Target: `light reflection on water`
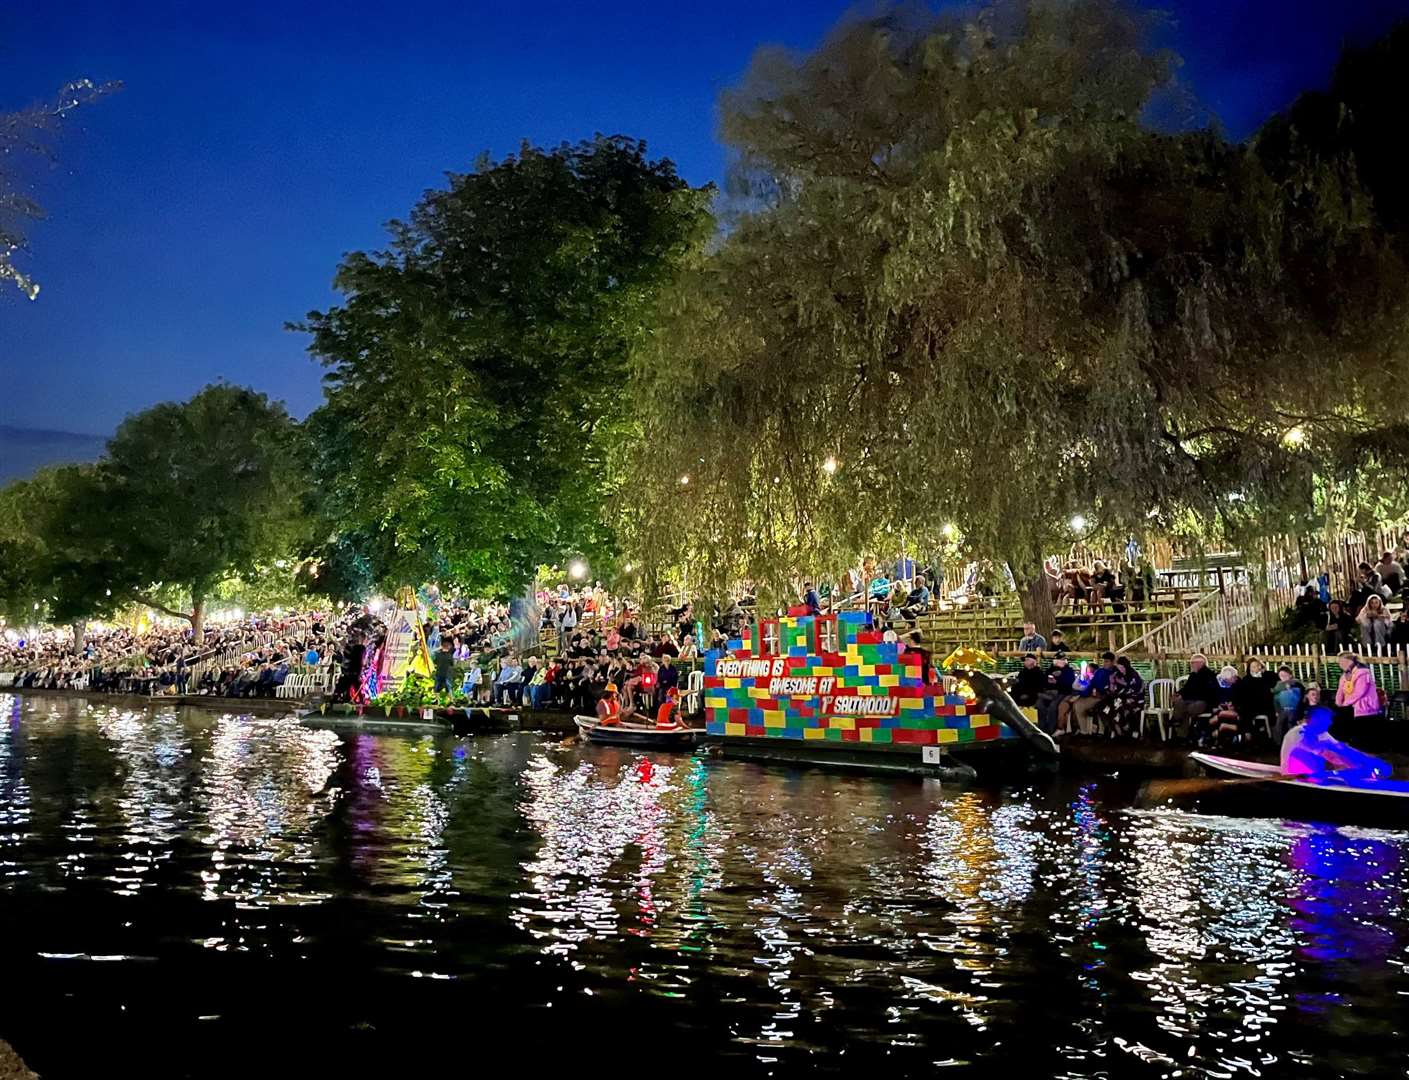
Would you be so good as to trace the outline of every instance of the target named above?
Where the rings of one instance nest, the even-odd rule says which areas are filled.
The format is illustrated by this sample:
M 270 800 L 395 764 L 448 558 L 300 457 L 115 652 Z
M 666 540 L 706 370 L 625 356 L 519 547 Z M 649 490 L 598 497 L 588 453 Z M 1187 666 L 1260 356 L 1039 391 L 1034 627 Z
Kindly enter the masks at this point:
M 24 973 L 25 996 L 0 988 L 0 1030 L 49 1075 L 77 1074 L 82 1051 L 63 1044 L 54 1009 L 99 1025 L 112 999 L 176 1050 L 249 1013 L 246 989 L 317 976 L 327 1000 L 317 1018 L 332 1039 L 434 1022 L 475 1009 L 544 1010 L 615 1024 L 648 1017 L 659 1033 L 763 1071 L 806 1067 L 847 1072 L 867 1062 L 907 1076 L 945 1065 L 978 1074 L 1005 1072 L 1019 1053 L 1038 1076 L 1404 1075 L 1400 1036 L 1409 988 L 1404 835 L 1124 810 L 1095 785 L 949 793 L 930 783 L 867 779 L 562 744 L 534 737 L 391 736 L 306 730 L 293 721 L 159 708 L 134 711 L 61 699 L 0 697 L 0 919 L 27 929 L 0 944 L 0 969 Z M 149 984 L 151 970 L 179 971 L 178 986 Z

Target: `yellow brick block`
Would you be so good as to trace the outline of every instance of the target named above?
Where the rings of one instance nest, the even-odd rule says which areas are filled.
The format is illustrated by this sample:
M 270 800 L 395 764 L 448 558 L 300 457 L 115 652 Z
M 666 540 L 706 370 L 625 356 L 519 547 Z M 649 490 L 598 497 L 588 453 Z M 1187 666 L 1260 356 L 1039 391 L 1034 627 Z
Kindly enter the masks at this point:
M 858 667 L 858 674 L 861 676 L 872 676 L 876 675 L 876 665 L 872 664 L 859 664 Z
M 873 740 L 875 729 L 869 728 L 860 729 L 859 738 L 861 742 L 872 742 Z
M 987 727 L 993 725 L 993 718 L 985 714 L 978 714 L 969 718 L 970 724 L 969 726 L 974 729 Z
M 747 691 L 749 697 L 755 699 L 763 699 L 770 698 L 772 695 L 766 686 L 762 687 L 749 687 Z
M 727 699 L 722 697 L 710 697 L 706 696 L 704 700 L 705 708 L 727 708 Z
M 856 726 L 854 717 L 831 717 L 828 722 L 830 728 L 845 730 L 854 730 Z
M 808 727 L 803 729 L 804 739 L 826 739 L 825 729 Z
M 738 689 L 741 685 L 741 680 L 738 678 L 724 678 L 724 689 Z
M 726 723 L 725 728 L 725 732 L 726 736 L 744 736 L 746 733 L 746 725 L 741 723 Z
M 835 673 L 834 669 L 827 667 L 821 667 L 813 669 L 807 669 L 806 676 L 827 677 L 835 677 Z
M 958 729 L 940 729 L 937 733 L 939 743 L 949 743 L 958 741 Z
M 900 676 L 892 674 L 890 675 L 883 675 L 879 676 L 879 685 L 882 687 L 898 687 L 900 684 Z
M 764 712 L 764 728 L 782 728 L 786 726 L 786 716 L 780 712 Z
M 926 700 L 921 698 L 900 698 L 900 710 L 911 711 L 923 710 L 926 705 Z
M 1020 711 L 1024 717 L 1034 724 L 1037 724 L 1039 720 L 1038 712 L 1036 708 L 1028 706 L 1020 706 Z

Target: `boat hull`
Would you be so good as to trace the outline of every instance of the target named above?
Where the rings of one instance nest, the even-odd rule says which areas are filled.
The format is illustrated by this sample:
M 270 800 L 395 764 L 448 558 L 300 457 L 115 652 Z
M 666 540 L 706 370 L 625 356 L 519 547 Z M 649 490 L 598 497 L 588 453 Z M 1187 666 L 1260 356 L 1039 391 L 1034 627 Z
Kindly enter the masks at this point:
M 1409 827 L 1409 783 L 1394 780 L 1354 781 L 1333 775 L 1283 780 L 1279 766 L 1199 753 L 1190 755 L 1212 776 L 1243 782 L 1216 787 L 1196 798 L 1200 810 L 1224 814 L 1394 828 Z
M 600 744 L 648 749 L 689 751 L 694 749 L 700 732 L 696 729 L 680 728 L 661 730 L 651 726 L 626 724 L 602 725 L 593 717 L 577 716 L 575 722 L 582 737 L 588 741 Z

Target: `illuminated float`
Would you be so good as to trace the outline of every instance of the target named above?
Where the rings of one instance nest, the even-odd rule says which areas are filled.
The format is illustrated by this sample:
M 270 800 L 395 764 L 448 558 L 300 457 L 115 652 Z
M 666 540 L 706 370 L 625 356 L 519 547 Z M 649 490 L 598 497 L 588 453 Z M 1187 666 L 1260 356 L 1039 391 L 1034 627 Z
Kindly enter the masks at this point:
M 974 752 L 1006 746 L 1010 752 L 1055 757 L 1056 745 L 1035 727 L 996 680 L 967 667 L 956 668 L 942 681 L 927 681 L 923 655 L 914 648 L 905 649 L 873 626 L 870 614 L 860 611 L 763 619 L 707 658 L 702 692 L 707 743 L 730 756 L 802 761 L 941 775 L 971 771 L 982 759 Z M 989 659 L 977 654 L 951 657 L 951 661 Z

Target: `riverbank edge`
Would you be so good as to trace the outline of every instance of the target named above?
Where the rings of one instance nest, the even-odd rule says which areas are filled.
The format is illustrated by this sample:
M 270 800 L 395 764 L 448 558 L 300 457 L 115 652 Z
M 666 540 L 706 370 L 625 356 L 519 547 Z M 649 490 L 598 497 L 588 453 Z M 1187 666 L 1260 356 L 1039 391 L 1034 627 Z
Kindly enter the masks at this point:
M 0 1039 L 0 1080 L 38 1080 L 37 1075 L 30 1070 L 16 1052 L 4 1041 Z

